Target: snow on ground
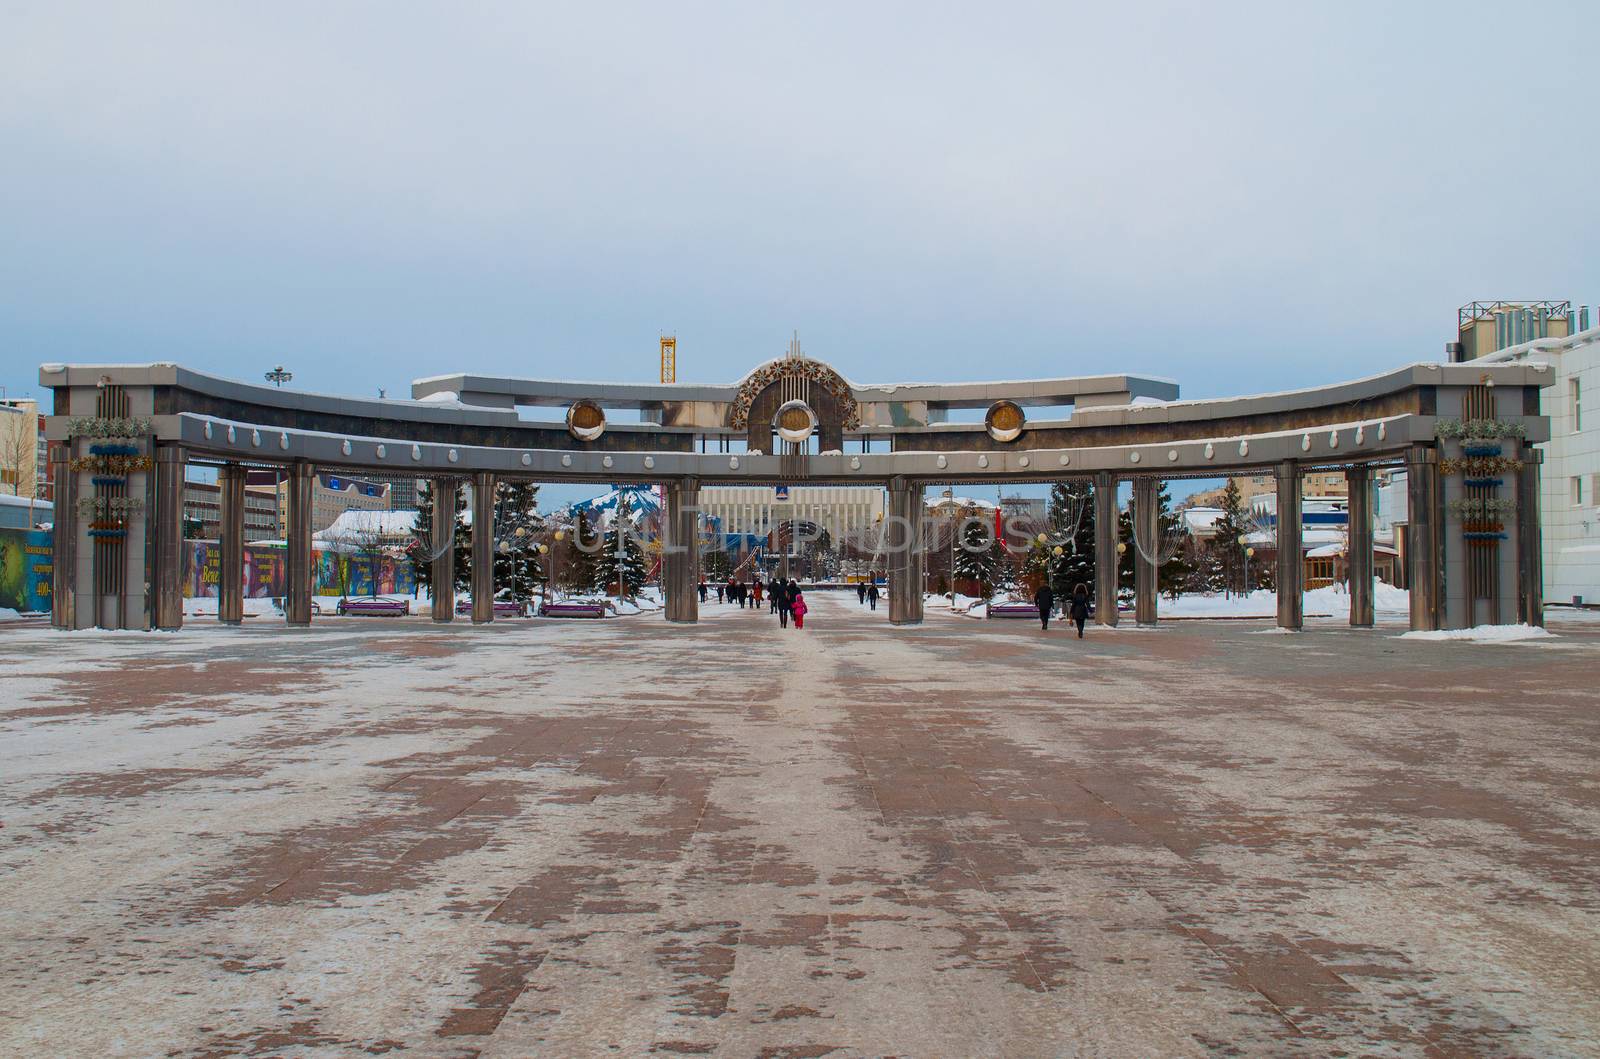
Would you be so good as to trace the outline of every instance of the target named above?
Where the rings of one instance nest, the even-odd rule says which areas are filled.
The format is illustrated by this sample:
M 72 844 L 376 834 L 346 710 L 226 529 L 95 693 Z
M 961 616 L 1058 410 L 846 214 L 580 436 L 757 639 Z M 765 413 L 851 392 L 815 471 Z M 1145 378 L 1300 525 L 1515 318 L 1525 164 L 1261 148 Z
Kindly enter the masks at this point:
M 1414 631 L 1405 633 L 1398 638 L 1411 640 L 1444 641 L 1507 642 L 1546 639 L 1554 636 L 1545 629 L 1524 624 L 1510 625 L 1482 625 L 1466 629 L 1431 631 Z
M 1257 590 L 1246 596 L 1187 594 L 1174 600 L 1162 595 L 1158 601 L 1158 618 L 1251 618 L 1272 619 L 1276 617 L 1277 593 L 1270 590 Z M 1303 611 L 1308 616 L 1347 617 L 1349 610 L 1349 596 L 1341 587 L 1325 587 L 1304 593 Z M 1409 613 L 1409 592 L 1378 582 L 1374 595 L 1375 611 L 1380 615 L 1404 615 Z M 986 618 L 983 600 L 957 594 L 954 609 L 958 615 L 979 619 Z M 950 611 L 950 596 L 946 595 L 928 597 L 925 607 L 929 610 Z M 999 596 L 995 602 L 1005 602 Z
M 0 607 L 0 620 L 7 620 L 19 618 L 21 615 L 16 610 Z

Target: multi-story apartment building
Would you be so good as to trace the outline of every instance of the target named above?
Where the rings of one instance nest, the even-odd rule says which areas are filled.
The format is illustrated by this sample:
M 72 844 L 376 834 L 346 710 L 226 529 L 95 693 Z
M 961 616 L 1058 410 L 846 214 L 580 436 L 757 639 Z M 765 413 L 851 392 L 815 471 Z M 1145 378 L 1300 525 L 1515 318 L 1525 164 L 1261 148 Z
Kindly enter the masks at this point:
M 391 510 L 391 492 L 388 484 L 318 471 L 314 477 L 312 489 L 312 532 L 327 529 L 346 510 Z M 281 524 L 287 525 L 288 483 L 283 481 L 278 487 L 278 515 Z
M 183 513 L 186 538 L 216 541 L 220 535 L 220 487 L 214 483 L 187 481 L 184 488 Z M 277 499 L 272 487 L 248 486 L 245 491 L 244 535 L 246 543 L 281 538 Z
M 1567 337 L 1538 339 L 1495 351 L 1485 359 L 1545 361 L 1551 365 L 1556 382 L 1541 392 L 1542 413 L 1550 418 L 1552 440 L 1540 446 L 1545 454 L 1541 472 L 1541 509 L 1545 600 L 1550 603 L 1600 603 L 1600 326 Z M 1587 323 L 1587 307 L 1579 313 L 1579 323 Z

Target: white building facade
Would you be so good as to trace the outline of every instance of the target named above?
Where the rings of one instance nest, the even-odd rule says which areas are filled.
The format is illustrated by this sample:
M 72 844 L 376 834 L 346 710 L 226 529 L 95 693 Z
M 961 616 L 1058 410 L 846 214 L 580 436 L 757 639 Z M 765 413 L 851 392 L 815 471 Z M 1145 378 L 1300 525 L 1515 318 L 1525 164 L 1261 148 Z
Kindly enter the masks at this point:
M 1555 385 L 1543 391 L 1541 412 L 1551 420 L 1551 441 L 1540 446 L 1544 453 L 1541 481 L 1543 583 L 1545 602 L 1600 604 L 1600 509 L 1596 495 L 1600 490 L 1600 330 L 1598 326 L 1565 338 L 1542 339 L 1507 348 L 1478 359 L 1484 362 L 1529 361 L 1549 363 L 1556 376 Z
M 703 488 L 699 495 L 700 510 L 707 521 L 714 519 L 719 533 L 765 536 L 786 522 L 809 523 L 827 531 L 834 542 L 842 541 L 849 533 L 877 523 L 884 511 L 884 492 L 880 487 L 842 486 L 734 486 Z

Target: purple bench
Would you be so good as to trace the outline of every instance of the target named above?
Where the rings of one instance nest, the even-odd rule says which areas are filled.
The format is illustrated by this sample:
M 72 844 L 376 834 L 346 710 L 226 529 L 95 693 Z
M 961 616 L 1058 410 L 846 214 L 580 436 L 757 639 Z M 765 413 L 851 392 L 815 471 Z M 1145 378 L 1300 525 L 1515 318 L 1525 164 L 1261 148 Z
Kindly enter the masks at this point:
M 410 601 L 389 599 L 341 599 L 336 608 L 337 614 L 344 615 L 403 616 L 410 614 Z
M 496 600 L 493 604 L 493 613 L 495 617 L 527 617 L 527 608 L 525 603 L 506 600 Z M 457 603 L 455 612 L 459 615 L 470 615 L 472 610 L 471 600 L 462 600 Z
M 1040 616 L 1038 608 L 1034 604 L 1017 601 L 1009 601 L 1002 603 L 991 603 L 988 608 L 987 616 L 991 618 L 1027 618 L 1036 619 Z
M 603 605 L 595 603 L 561 602 L 563 603 L 546 603 L 540 612 L 542 616 L 561 618 L 604 618 L 606 614 L 606 609 Z

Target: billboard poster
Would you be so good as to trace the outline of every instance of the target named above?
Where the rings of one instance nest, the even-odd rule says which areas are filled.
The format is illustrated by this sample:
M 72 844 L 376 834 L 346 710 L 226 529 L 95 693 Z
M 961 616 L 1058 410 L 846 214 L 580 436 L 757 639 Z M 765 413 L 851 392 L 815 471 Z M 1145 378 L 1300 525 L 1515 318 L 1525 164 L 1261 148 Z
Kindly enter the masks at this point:
M 49 611 L 51 604 L 52 566 L 52 548 L 50 530 L 0 529 L 0 607 L 23 612 Z

